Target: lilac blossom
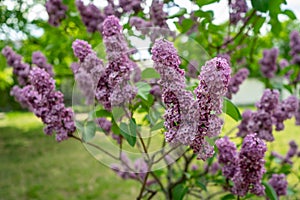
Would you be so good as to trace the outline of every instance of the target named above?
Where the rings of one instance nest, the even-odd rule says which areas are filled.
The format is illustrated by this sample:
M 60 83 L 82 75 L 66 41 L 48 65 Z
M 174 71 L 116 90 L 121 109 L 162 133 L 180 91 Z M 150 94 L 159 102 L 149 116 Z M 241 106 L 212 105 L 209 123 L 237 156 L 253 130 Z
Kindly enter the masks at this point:
M 198 68 L 199 65 L 197 61 L 196 60 L 192 60 L 188 63 L 187 70 L 188 70 L 187 75 L 188 76 L 192 78 L 197 78 L 198 76 L 199 71 Z
M 99 78 L 95 94 L 98 101 L 104 105 L 105 109 L 110 110 L 112 106 L 118 106 L 130 101 L 134 98 L 137 92 L 137 89 L 129 84 L 130 76 L 136 65 L 128 56 L 129 53 L 127 44 L 125 39 L 122 33 L 122 26 L 121 26 L 118 18 L 114 16 L 108 16 L 103 23 L 103 32 L 102 32 L 108 60 L 109 61 L 104 71 Z
M 15 76 L 16 74 L 19 83 L 20 85 L 24 85 L 28 84 L 28 78 L 30 70 L 30 65 L 26 63 L 22 62 L 22 56 L 13 51 L 9 46 L 6 46 L 6 47 L 2 49 L 2 54 L 6 57 L 7 61 L 7 64 L 13 67 L 13 72 Z
M 240 124 L 238 126 L 239 132 L 238 130 L 237 136 L 240 137 L 244 137 L 249 133 L 249 129 L 248 125 L 251 119 L 252 122 L 252 116 L 253 112 L 250 110 L 245 110 L 242 115 L 242 120 Z
M 230 14 L 229 19 L 230 17 L 230 23 L 235 25 L 240 21 L 244 21 L 245 19 L 245 15 L 248 10 L 248 8 L 247 4 L 245 0 L 230 0 L 229 2 Z
M 72 48 L 75 56 L 82 62 L 83 62 L 86 56 L 92 52 L 92 48 L 90 44 L 87 42 L 83 40 L 76 39 L 72 44 Z
M 299 105 L 298 103 L 298 108 L 295 114 L 295 124 L 299 126 L 300 124 L 300 101 L 298 98 Z
M 62 3 L 62 0 L 47 0 L 46 5 L 45 3 L 46 10 L 49 16 L 48 23 L 54 26 L 59 26 L 61 22 L 66 16 L 67 6 Z
M 105 118 L 98 118 L 97 117 L 96 122 L 100 128 L 104 130 L 106 132 L 104 133 L 109 133 L 111 129 L 112 125 L 112 123 L 108 120 Z
M 54 132 L 56 132 L 56 140 L 61 141 L 67 139 L 69 134 L 72 134 L 76 129 L 74 121 L 74 115 L 71 109 L 65 107 L 63 100 L 63 94 L 55 90 L 55 84 L 53 78 L 43 69 L 38 68 L 34 68 L 30 71 L 29 78 L 29 84 L 22 88 L 15 87 L 11 90 L 16 99 L 23 105 L 24 105 L 38 117 L 42 119 L 42 120 L 45 125 L 44 131 L 47 135 L 51 135 Z
M 267 78 L 272 78 L 274 77 L 277 70 L 277 67 L 276 62 L 278 55 L 279 51 L 277 48 L 273 48 L 269 50 L 267 50 L 267 49 L 263 51 L 263 57 L 259 62 L 261 71 L 263 76 Z
M 84 4 L 81 0 L 76 0 L 76 5 L 78 10 L 79 10 L 81 17 L 82 20 L 84 24 L 87 28 L 87 31 L 91 33 L 102 30 L 102 26 L 101 26 L 104 20 L 104 16 L 101 12 L 95 5 L 91 3 L 86 6 Z
M 231 191 L 236 195 L 241 196 L 245 196 L 249 191 L 254 194 L 260 196 L 264 195 L 264 187 L 261 183 L 262 176 L 265 172 L 264 163 L 265 165 L 264 155 L 267 149 L 265 143 L 259 138 L 254 134 L 248 134 L 244 139 L 240 152 L 238 156 L 238 164 L 237 170 L 233 178 L 234 185 Z
M 185 80 L 184 71 L 179 68 L 180 60 L 176 50 L 172 44 L 172 43 L 162 39 L 163 40 L 157 40 L 152 49 L 152 59 L 154 62 L 154 67 L 161 77 L 158 83 L 162 86 L 162 101 L 166 106 L 164 127 L 166 127 L 165 138 L 167 142 L 178 144 L 190 145 L 194 152 L 198 154 L 198 159 L 202 159 L 204 160 L 213 155 L 214 151 L 213 149 L 204 138 L 206 136 L 213 137 L 219 134 L 222 126 L 222 120 L 216 116 L 221 113 L 222 103 L 222 98 L 226 92 L 230 75 L 230 68 L 225 59 L 217 58 L 208 61 L 204 67 L 203 66 L 199 77 L 200 83 L 198 87 L 195 91 L 198 100 L 195 101 L 191 92 L 185 90 Z
M 117 173 L 121 178 L 125 179 L 144 180 L 148 171 L 148 166 L 144 159 L 141 158 L 137 159 L 133 162 L 132 162 L 124 152 L 122 152 L 120 158 L 120 164 L 113 164 L 111 165 L 111 169 Z
M 226 97 L 230 99 L 232 98 L 232 94 L 236 94 L 239 90 L 240 85 L 246 80 L 249 74 L 249 70 L 246 68 L 241 68 L 243 69 L 238 70 L 236 74 L 230 79 L 230 82 L 228 88 L 228 93 L 227 91 Z
M 299 66 L 300 62 L 300 35 L 298 31 L 295 30 L 290 33 L 290 47 L 291 49 L 290 52 L 291 57 L 292 55 L 292 59 L 291 63 L 294 64 L 298 64 Z
M 167 28 L 168 30 L 168 26 L 166 22 L 167 16 L 167 12 L 166 14 L 163 10 L 163 5 L 164 5 L 162 1 L 157 0 L 153 0 L 150 9 L 150 18 L 154 25 L 159 27 L 162 28 Z
M 295 96 L 291 96 L 289 97 L 281 102 L 281 103 L 277 105 L 273 113 L 273 116 L 275 120 L 276 130 L 279 131 L 283 130 L 284 129 L 284 125 L 283 122 L 288 119 L 292 118 L 294 116 L 298 109 L 299 104 L 298 100 Z
M 281 196 L 287 195 L 287 191 L 288 183 L 286 179 L 286 175 L 284 174 L 272 174 L 272 176 L 269 181 L 269 183 L 274 189 L 278 197 Z
M 124 10 L 122 11 L 127 13 L 133 11 L 137 13 L 138 12 L 142 10 L 142 7 L 141 6 L 142 0 L 119 0 L 119 6 Z
M 222 172 L 225 177 L 231 179 L 234 175 L 236 171 L 237 167 L 238 159 L 238 155 L 237 151 L 236 146 L 233 142 L 230 141 L 228 137 L 223 137 L 225 138 L 218 139 L 215 143 L 217 147 L 219 152 L 218 155 L 218 163 L 222 165 Z
M 155 98 L 160 99 L 161 99 L 162 93 L 161 89 L 159 85 L 156 85 L 152 86 L 152 87 L 150 91 L 150 95 L 151 93 Z
M 32 63 L 39 67 L 40 68 L 42 68 L 53 77 L 54 75 L 53 70 L 53 66 L 47 63 L 47 59 L 46 58 L 42 53 L 43 52 L 37 51 L 35 52 L 33 52 L 32 57 Z
M 259 110 L 263 110 L 269 113 L 273 113 L 271 112 L 275 109 L 279 102 L 279 95 L 280 95 L 278 90 L 274 90 L 266 89 L 263 94 L 260 100 L 255 104 L 256 106 Z

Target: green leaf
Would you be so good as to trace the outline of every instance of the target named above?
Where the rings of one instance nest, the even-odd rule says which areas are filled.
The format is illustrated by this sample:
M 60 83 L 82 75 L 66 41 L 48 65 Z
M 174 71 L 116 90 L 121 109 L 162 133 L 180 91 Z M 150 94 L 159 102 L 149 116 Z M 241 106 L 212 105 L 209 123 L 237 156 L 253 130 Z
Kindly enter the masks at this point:
M 82 131 L 82 139 L 86 142 L 90 141 L 95 135 L 96 130 L 96 126 L 94 122 L 95 121 L 89 121 L 85 123 Z
M 174 200 L 182 200 L 186 193 L 187 193 L 188 189 L 186 186 L 185 188 L 183 184 L 178 184 L 180 185 L 175 186 L 172 191 L 172 196 Z
M 130 146 L 134 147 L 134 146 L 136 142 L 136 126 L 135 122 L 131 119 L 130 118 L 130 122 L 128 126 L 126 123 L 121 122 L 120 127 L 120 132 L 122 136 L 126 139 Z
M 197 0 L 196 3 L 199 7 L 210 4 L 221 1 L 219 0 Z
M 149 111 L 149 115 L 148 113 L 150 123 L 153 125 L 154 125 L 161 116 L 161 115 L 156 109 L 150 108 Z
M 84 124 L 84 123 L 76 120 L 75 123 L 76 128 L 80 130 L 83 130 Z
M 150 130 L 151 132 L 154 131 L 164 128 L 164 121 L 161 121 L 157 123 L 152 127 L 151 128 Z
M 110 117 L 111 115 L 111 113 L 109 111 L 102 109 L 101 110 L 97 110 L 95 113 L 96 117 L 99 117 L 97 118 L 102 117 Z
M 234 195 L 232 194 L 227 194 L 223 196 L 222 195 L 221 200 L 229 200 L 236 199 Z
M 262 182 L 262 183 L 265 187 L 265 192 L 267 197 L 271 200 L 278 200 L 277 194 L 276 193 L 271 185 L 270 185 L 266 182 Z
M 142 71 L 141 76 L 142 79 L 149 79 L 158 78 L 156 79 L 160 78 L 160 75 L 155 69 L 151 68 L 146 68 L 146 69 Z
M 143 82 L 138 82 L 137 81 L 136 86 L 138 90 L 138 93 L 137 94 L 141 97 L 146 100 L 148 100 L 149 91 L 151 90 L 151 86 L 147 83 Z
M 196 183 L 196 185 L 200 187 L 202 190 L 207 191 L 206 185 L 201 182 L 202 181 L 197 180 Z
M 253 28 L 254 33 L 259 33 L 260 31 L 260 29 L 264 23 L 266 19 L 265 17 L 257 16 L 258 18 L 255 25 L 254 26 L 254 30 Z
M 223 108 L 223 112 L 230 116 L 230 117 L 236 121 L 238 121 L 242 119 L 242 117 L 239 111 L 239 110 L 228 98 L 224 97 Z
M 257 10 L 263 12 L 267 12 L 269 9 L 269 1 L 271 0 L 251 0 L 252 7 Z
M 112 112 L 113 117 L 115 121 L 118 121 L 123 115 L 124 117 L 125 112 L 123 108 L 119 107 L 113 107 Z
M 182 19 L 182 24 L 177 26 L 178 30 L 182 33 L 184 33 L 188 31 L 193 26 L 194 22 L 192 19 L 184 19 L 183 21 Z
M 187 14 L 187 12 L 186 8 L 180 8 L 180 10 L 176 13 L 175 14 L 168 17 L 166 18 L 171 19 L 177 17 L 179 17 L 185 14 L 186 12 Z
M 293 11 L 292 11 L 288 9 L 287 9 L 283 11 L 282 10 L 282 14 L 286 15 L 287 16 L 292 20 L 298 19 L 297 18 Z
M 214 12 L 210 10 L 206 11 L 200 10 L 196 10 L 198 11 L 195 11 L 194 15 L 200 17 L 208 19 L 209 21 L 213 21 L 212 20 L 214 16 Z

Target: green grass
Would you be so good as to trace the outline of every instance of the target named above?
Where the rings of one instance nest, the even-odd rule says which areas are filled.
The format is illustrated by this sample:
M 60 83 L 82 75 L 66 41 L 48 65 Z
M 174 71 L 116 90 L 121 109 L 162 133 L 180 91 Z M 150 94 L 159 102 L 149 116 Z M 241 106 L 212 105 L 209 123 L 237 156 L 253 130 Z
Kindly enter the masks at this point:
M 42 129 L 42 125 L 36 117 L 29 113 L 8 113 L 4 119 L 0 119 L 0 199 L 5 200 L 40 199 L 38 200 L 80 199 L 84 200 L 91 199 L 134 199 L 139 189 L 139 184 L 131 180 L 123 181 L 118 177 L 107 167 L 101 164 L 92 157 L 79 142 L 72 140 L 57 143 L 53 137 L 44 135 Z
M 124 181 L 112 172 L 108 167 L 101 164 L 93 157 L 89 154 L 82 144 L 72 139 L 59 143 L 56 142 L 54 136 L 45 136 L 42 130 L 42 123 L 30 113 L 7 113 L 4 119 L 0 119 L 0 200 L 15 200 L 40 199 L 38 200 L 80 199 L 84 200 L 91 199 L 135 199 L 141 184 L 131 180 Z M 295 139 L 299 143 L 299 139 L 300 127 L 294 126 L 294 120 L 289 120 L 285 123 L 286 127 L 284 132 L 274 133 L 276 141 L 267 147 L 284 155 L 288 149 L 288 143 L 291 139 Z M 223 133 L 228 131 L 238 124 L 226 116 Z M 294 166 L 294 170 L 299 174 L 299 161 Z M 292 176 L 288 180 L 294 183 L 298 180 Z M 198 161 L 201 166 L 203 162 Z M 231 136 L 234 136 L 234 131 Z

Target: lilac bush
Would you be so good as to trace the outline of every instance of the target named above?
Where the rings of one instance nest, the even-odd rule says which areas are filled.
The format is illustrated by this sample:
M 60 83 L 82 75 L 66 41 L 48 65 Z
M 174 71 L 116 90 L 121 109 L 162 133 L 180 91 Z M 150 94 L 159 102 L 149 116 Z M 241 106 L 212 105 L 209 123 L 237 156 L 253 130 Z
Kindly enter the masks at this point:
M 83 107 L 67 108 L 62 92 L 57 90 L 59 83 L 54 81 L 58 67 L 54 73 L 52 64 L 48 63 L 46 56 L 40 51 L 33 52 L 29 64 L 9 47 L 2 48 L 2 52 L 18 81 L 9 92 L 21 106 L 34 113 L 43 122 L 45 135 L 54 135 L 58 142 L 71 138 L 81 142 L 99 159 L 105 157 L 104 161 L 119 177 L 136 181 L 142 184 L 136 199 L 152 199 L 158 193 L 164 194 L 164 199 L 183 199 L 186 194 L 202 199 L 224 199 L 233 196 L 238 199 L 262 197 L 275 199 L 280 196 L 288 195 L 287 190 L 296 193 L 297 187 L 288 182 L 289 176 L 293 174 L 294 164 L 300 154 L 296 138 L 289 143 L 289 149 L 284 156 L 272 150 L 272 142 L 278 139 L 274 131 L 284 131 L 287 125 L 286 121 L 295 117 L 297 126 L 300 124 L 300 103 L 297 93 L 300 37 L 298 31 L 291 31 L 290 36 L 290 49 L 285 51 L 286 55 L 276 47 L 264 50 L 262 56 L 254 55 L 256 40 L 251 41 L 249 55 L 243 56 L 247 38 L 258 34 L 260 29 L 259 25 L 269 19 L 262 14 L 267 11 L 251 2 L 252 8 L 243 0 L 229 0 L 229 22 L 224 25 L 213 25 L 214 12 L 201 10 L 206 3 L 198 1 L 191 11 L 182 8 L 173 1 L 165 1 L 153 0 L 149 6 L 144 0 L 133 0 L 107 1 L 107 5 L 99 7 L 92 3 L 86 4 L 81 0 L 73 2 L 79 12 L 77 16 L 58 0 L 50 0 L 45 3 L 49 17 L 49 24 L 57 27 L 68 14 L 66 24 L 56 30 L 66 29 L 72 36 L 72 40 L 65 51 L 73 50 L 73 56 L 61 59 L 48 59 L 55 64 L 67 61 L 86 106 L 80 114 L 87 116 L 83 121 L 73 114 Z M 261 72 L 260 80 L 266 87 L 259 101 L 254 104 L 254 108 L 246 109 L 240 115 L 240 109 L 229 99 L 240 90 L 241 84 L 250 76 L 256 76 Z M 80 18 L 89 33 L 82 36 L 75 27 L 80 27 L 69 22 L 69 18 Z M 135 39 L 150 42 L 149 47 L 143 48 L 134 45 Z M 141 49 L 152 58 L 145 63 L 143 59 L 137 59 Z M 227 126 L 225 114 L 237 122 L 234 127 Z M 199 53 L 195 50 L 200 44 L 208 48 L 203 52 Z M 178 7 L 178 13 L 170 14 L 170 7 Z M 169 25 L 170 19 L 174 21 L 177 32 Z M 217 29 L 225 26 L 229 29 L 218 32 Z M 257 69 L 250 66 L 251 62 L 259 65 Z M 196 45 L 190 45 L 190 38 L 196 41 Z M 101 41 L 101 45 L 95 46 L 95 40 Z M 211 58 L 206 55 L 206 51 L 215 56 Z M 210 30 L 214 34 L 206 34 L 205 29 Z M 283 98 L 283 91 L 291 93 Z

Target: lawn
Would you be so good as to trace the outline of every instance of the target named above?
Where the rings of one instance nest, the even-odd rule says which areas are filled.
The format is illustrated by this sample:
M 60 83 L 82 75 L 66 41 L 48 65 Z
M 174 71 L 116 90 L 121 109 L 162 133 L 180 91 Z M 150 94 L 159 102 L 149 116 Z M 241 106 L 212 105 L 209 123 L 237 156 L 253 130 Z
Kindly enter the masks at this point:
M 8 200 L 37 199 L 41 200 L 78 199 L 134 199 L 139 190 L 140 184 L 130 180 L 124 181 L 114 174 L 108 167 L 103 165 L 90 155 L 80 143 L 72 139 L 59 143 L 55 141 L 54 137 L 45 136 L 42 131 L 42 125 L 40 121 L 30 113 L 7 113 L 3 119 L 0 119 L 0 200 Z M 268 146 L 282 154 L 287 152 L 289 140 L 294 139 L 299 143 L 299 139 L 300 127 L 294 126 L 294 120 L 290 120 L 286 122 L 287 129 L 283 132 L 275 133 L 276 141 Z M 225 122 L 226 126 L 223 131 L 224 133 L 232 127 L 236 125 L 234 121 L 226 118 Z M 291 177 L 290 181 L 296 182 L 298 179 Z M 299 161 L 294 167 L 295 170 L 299 168 Z
M 40 199 L 38 200 L 81 199 L 134 199 L 139 189 L 139 184 L 131 180 L 125 181 L 121 181 L 111 170 L 94 159 L 85 149 L 80 143 L 74 140 L 70 140 L 59 143 L 55 141 L 54 137 L 45 136 L 42 131 L 42 125 L 36 117 L 29 113 L 9 113 L 4 119 L 0 119 L 0 199 L 5 200 Z

